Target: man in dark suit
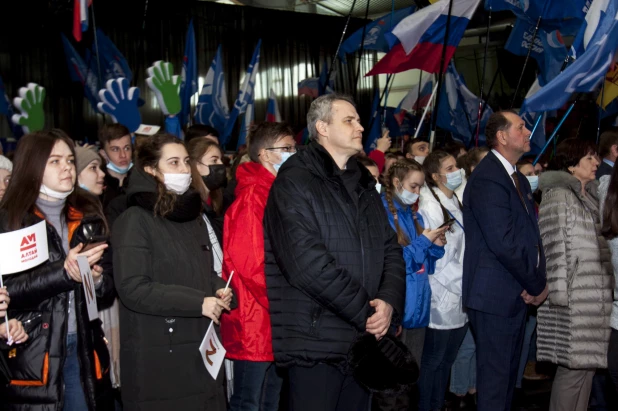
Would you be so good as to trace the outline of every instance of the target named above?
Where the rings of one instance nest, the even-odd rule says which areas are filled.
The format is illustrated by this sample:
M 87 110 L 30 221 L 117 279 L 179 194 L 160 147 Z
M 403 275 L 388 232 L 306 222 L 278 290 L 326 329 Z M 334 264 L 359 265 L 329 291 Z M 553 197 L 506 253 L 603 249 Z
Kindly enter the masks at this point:
M 487 144 L 492 150 L 475 169 L 467 183 L 463 199 L 463 207 L 466 246 L 463 271 L 463 302 L 467 310 L 477 347 L 477 377 L 478 411 L 508 411 L 511 407 L 523 338 L 527 304 L 539 305 L 547 296 L 545 261 L 530 185 L 525 177 L 517 171 L 515 165 L 522 155 L 530 150 L 530 132 L 523 121 L 515 112 L 504 111 L 492 114 L 486 126 Z
M 618 156 L 618 128 L 613 128 L 602 133 L 600 137 L 599 150 L 599 155 L 602 159 L 596 173 L 596 179 L 599 180 L 602 176 L 611 174 L 613 170 L 614 164 Z

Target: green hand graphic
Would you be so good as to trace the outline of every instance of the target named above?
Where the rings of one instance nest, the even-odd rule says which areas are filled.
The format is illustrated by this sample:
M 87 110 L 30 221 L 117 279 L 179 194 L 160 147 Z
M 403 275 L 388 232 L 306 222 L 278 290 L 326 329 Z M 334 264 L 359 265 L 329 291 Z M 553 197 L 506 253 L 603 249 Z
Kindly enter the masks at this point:
M 181 81 L 179 75 L 173 75 L 174 68 L 171 62 L 157 61 L 150 67 L 147 70 L 149 76 L 146 81 L 151 90 L 155 93 L 164 114 L 169 115 L 177 115 L 181 110 L 181 101 L 179 96 Z
M 14 114 L 12 118 L 13 122 L 22 126 L 25 133 L 29 133 L 43 129 L 45 125 L 45 116 L 43 107 L 45 96 L 45 88 L 35 83 L 28 83 L 27 87 L 20 88 L 19 93 L 19 97 L 14 98 L 14 104 L 21 114 Z

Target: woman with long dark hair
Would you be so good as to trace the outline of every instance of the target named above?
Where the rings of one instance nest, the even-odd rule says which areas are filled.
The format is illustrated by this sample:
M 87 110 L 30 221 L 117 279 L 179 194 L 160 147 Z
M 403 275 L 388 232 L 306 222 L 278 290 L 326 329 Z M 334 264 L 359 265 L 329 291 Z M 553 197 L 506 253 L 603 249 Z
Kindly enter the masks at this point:
M 125 410 L 225 410 L 226 406 L 222 371 L 214 381 L 203 362 L 199 347 L 211 321 L 218 325 L 222 310 L 229 310 L 232 299 L 231 288 L 224 293 L 225 282 L 213 271 L 211 244 L 205 222 L 201 216 L 202 202 L 199 192 L 191 188 L 191 171 L 189 155 L 183 143 L 171 134 L 156 134 L 143 144 L 138 153 L 137 165 L 132 173 L 127 190 L 128 209 L 116 221 L 112 235 L 114 250 L 114 274 L 118 294 L 122 303 L 120 313 L 122 399 Z
M 610 321 L 611 331 L 608 352 L 608 369 L 613 382 L 618 390 L 618 284 L 617 280 L 618 276 L 618 167 L 614 166 L 613 170 L 610 176 L 604 176 L 600 178 L 599 193 L 599 198 L 601 209 L 600 213 L 601 215 L 602 233 L 608 243 L 612 256 L 612 261 L 614 277 L 614 299 Z
M 99 244 L 85 251 L 84 243 L 95 239 L 103 243 L 107 228 L 100 205 L 75 184 L 76 178 L 74 143 L 62 130 L 33 132 L 21 138 L 16 149 L 13 177 L 0 206 L 0 232 L 13 231 L 46 220 L 49 261 L 30 270 L 6 277 L 5 283 L 12 300 L 8 315 L 25 323 L 30 340 L 28 344 L 8 350 L 8 362 L 12 375 L 11 384 L 0 388 L 0 396 L 6 409 L 17 410 L 38 408 L 56 410 L 88 410 L 113 409 L 113 401 L 109 392 L 109 359 L 99 321 L 89 321 L 81 277 L 76 258 L 79 254 L 86 256 L 90 265 L 98 297 L 103 298 L 113 294 L 113 278 L 98 263 L 108 245 Z

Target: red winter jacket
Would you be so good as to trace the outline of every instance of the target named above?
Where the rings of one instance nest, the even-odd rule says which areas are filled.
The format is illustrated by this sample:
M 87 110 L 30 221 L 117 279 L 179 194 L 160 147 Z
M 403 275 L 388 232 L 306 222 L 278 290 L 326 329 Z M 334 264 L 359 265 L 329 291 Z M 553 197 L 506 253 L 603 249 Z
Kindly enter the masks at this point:
M 223 278 L 227 281 L 231 272 L 234 271 L 231 286 L 238 300 L 238 308 L 222 315 L 220 330 L 224 346 L 227 351 L 227 358 L 237 360 L 260 361 L 274 361 L 272 346 L 271 326 L 264 270 L 264 253 L 263 216 L 270 189 L 275 179 L 274 175 L 261 165 L 253 162 L 240 164 L 236 172 L 237 186 L 235 190 L 235 200 L 225 214 L 223 242 L 224 257 L 223 266 Z

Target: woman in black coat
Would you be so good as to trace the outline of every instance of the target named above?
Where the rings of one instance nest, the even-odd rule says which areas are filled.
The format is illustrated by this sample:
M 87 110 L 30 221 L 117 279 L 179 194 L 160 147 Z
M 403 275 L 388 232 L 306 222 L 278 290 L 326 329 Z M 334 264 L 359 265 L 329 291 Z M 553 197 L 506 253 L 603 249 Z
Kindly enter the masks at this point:
M 223 309 L 229 310 L 232 297 L 231 289 L 224 293 L 225 282 L 213 272 L 211 248 L 207 229 L 201 216 L 202 204 L 199 193 L 191 187 L 191 171 L 188 154 L 182 142 L 170 134 L 157 134 L 139 149 L 138 164 L 131 177 L 127 191 L 128 209 L 115 221 L 112 237 L 114 248 L 114 275 L 121 304 L 120 316 L 122 397 L 125 411 L 140 410 L 226 410 L 222 370 L 215 381 L 208 373 L 198 349 L 211 320 L 217 324 Z
M 91 267 L 98 298 L 109 298 L 113 293 L 113 278 L 102 262 L 98 266 L 107 244 L 101 244 L 84 251 L 84 243 L 94 236 L 105 238 L 107 229 L 100 206 L 82 189 L 74 187 L 76 178 L 74 145 L 72 140 L 61 130 L 34 132 L 21 138 L 17 147 L 13 177 L 0 206 L 0 232 L 12 231 L 35 224 L 44 219 L 46 223 L 49 260 L 30 270 L 5 277 L 4 281 L 11 298 L 8 317 L 20 320 L 24 325 L 29 336 L 29 341 L 4 351 L 11 374 L 10 385 L 0 387 L 3 409 L 18 410 L 102 410 L 113 409 L 108 370 L 109 358 L 99 320 L 89 321 L 81 277 L 76 260 L 77 255 L 86 256 Z

